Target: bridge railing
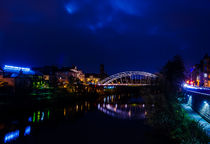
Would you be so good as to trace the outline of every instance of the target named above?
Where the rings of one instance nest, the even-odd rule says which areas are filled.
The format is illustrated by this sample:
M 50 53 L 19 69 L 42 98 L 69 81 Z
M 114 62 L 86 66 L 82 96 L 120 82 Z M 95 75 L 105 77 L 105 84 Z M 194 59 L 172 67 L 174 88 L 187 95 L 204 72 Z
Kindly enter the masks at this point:
M 150 85 L 152 83 L 153 79 L 155 79 L 158 77 L 155 75 L 150 73 L 139 71 L 125 71 L 127 72 L 123 72 L 112 75 L 98 82 L 100 83 L 97 84 L 102 85 L 111 85 L 109 84 L 116 85 L 133 85 L 137 84 L 142 85 Z

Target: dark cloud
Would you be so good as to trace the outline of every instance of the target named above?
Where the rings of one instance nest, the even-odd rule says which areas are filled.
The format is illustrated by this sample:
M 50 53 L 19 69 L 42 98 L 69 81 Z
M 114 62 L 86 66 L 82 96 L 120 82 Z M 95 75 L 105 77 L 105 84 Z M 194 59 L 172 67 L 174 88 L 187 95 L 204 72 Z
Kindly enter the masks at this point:
M 131 69 L 138 70 L 156 71 L 169 59 L 176 54 L 182 55 L 187 64 L 193 64 L 199 61 L 205 53 L 210 53 L 210 45 L 209 41 L 210 35 L 210 2 L 207 0 L 200 1 L 196 0 L 176 0 L 170 1 L 156 0 L 34 0 L 30 1 L 26 0 L 11 0 L 9 1 L 3 0 L 0 5 L 0 44 L 1 54 L 0 62 L 3 64 L 7 63 L 11 64 L 39 66 L 48 64 L 67 65 L 75 64 L 87 71 L 97 71 L 98 65 L 103 62 L 110 73 Z

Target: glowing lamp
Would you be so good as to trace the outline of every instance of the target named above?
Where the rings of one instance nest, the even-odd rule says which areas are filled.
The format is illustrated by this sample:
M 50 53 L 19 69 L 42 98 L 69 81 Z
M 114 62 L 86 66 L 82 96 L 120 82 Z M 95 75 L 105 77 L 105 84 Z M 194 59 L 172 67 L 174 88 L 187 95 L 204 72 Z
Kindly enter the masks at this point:
M 204 104 L 208 104 L 208 102 L 206 101 L 204 101 Z
M 208 77 L 207 73 L 204 73 L 204 77 L 207 78 Z

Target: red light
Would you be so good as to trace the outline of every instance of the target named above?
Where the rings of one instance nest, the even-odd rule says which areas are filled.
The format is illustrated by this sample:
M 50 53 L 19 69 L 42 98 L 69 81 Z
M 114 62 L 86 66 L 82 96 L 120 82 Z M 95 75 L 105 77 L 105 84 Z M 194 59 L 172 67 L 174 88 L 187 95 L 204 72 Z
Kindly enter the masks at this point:
M 192 81 L 190 81 L 190 85 L 193 85 L 194 82 Z

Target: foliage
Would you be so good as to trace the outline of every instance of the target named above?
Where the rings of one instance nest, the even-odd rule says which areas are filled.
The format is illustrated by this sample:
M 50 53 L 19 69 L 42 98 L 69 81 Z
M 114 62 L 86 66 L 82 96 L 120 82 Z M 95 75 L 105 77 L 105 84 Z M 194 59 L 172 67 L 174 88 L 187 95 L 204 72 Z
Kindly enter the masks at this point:
M 34 82 L 33 83 L 33 88 L 36 89 L 42 89 L 49 88 L 49 84 L 47 82 L 43 81 L 36 81 Z
M 203 129 L 199 122 L 190 119 L 187 114 L 182 108 L 180 104 L 177 102 L 172 102 L 168 101 L 167 100 L 168 104 L 164 103 L 160 103 L 155 105 L 156 107 L 149 113 L 148 114 L 148 122 L 154 127 L 161 130 L 161 131 L 165 131 L 171 139 L 172 139 L 173 143 L 188 144 L 197 143 L 199 144 L 204 143 L 202 144 L 208 143 L 208 137 L 206 133 Z
M 176 56 L 170 61 L 168 61 L 161 71 L 161 73 L 163 76 L 161 88 L 163 90 L 163 94 L 159 96 L 159 100 L 156 100 L 155 107 L 148 112 L 148 122 L 154 127 L 160 130 L 165 132 L 172 141 L 173 143 L 178 144 L 203 144 L 208 143 L 208 137 L 206 133 L 203 129 L 199 122 L 197 122 L 189 118 L 187 114 L 182 108 L 178 101 L 178 98 L 182 98 L 183 96 L 181 92 L 180 91 L 180 87 L 185 77 L 185 69 L 184 64 L 181 57 L 180 56 Z
M 170 61 L 168 61 L 166 65 L 162 68 L 161 72 L 164 77 L 166 89 L 170 91 L 177 91 L 184 80 L 185 76 L 184 71 L 185 73 L 185 67 L 183 61 L 181 57 L 177 55 L 178 56 L 174 56 L 174 58 Z

